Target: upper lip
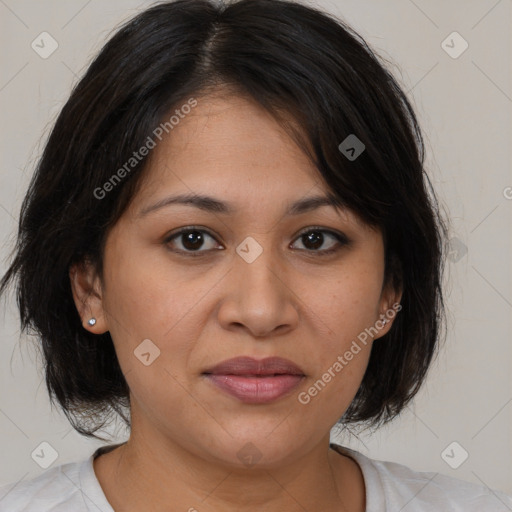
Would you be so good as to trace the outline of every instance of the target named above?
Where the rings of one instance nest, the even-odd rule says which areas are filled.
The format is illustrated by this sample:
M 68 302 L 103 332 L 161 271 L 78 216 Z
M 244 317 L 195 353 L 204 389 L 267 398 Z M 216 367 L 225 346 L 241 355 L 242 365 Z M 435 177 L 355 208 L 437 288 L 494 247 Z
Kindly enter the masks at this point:
M 203 373 L 207 374 L 232 375 L 267 375 L 282 374 L 305 375 L 301 368 L 291 361 L 280 357 L 270 357 L 260 360 L 246 356 L 242 356 L 223 361 L 215 366 L 208 369 Z

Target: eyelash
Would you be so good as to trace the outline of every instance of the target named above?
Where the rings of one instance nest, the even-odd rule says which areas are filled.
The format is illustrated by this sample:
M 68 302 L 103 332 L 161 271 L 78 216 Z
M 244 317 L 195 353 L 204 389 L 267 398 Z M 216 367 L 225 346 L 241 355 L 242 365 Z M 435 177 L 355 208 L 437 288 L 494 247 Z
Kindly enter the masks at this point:
M 349 246 L 351 242 L 344 234 L 320 227 L 321 226 L 311 226 L 299 233 L 295 240 L 311 232 L 317 232 L 326 233 L 332 236 L 337 240 L 338 244 L 333 248 L 324 250 L 317 250 L 299 249 L 300 251 L 304 251 L 310 253 L 316 253 L 321 257 L 330 255 L 338 251 L 343 247 Z M 179 229 L 177 232 L 172 233 L 165 238 L 164 243 L 166 246 L 174 239 L 185 233 L 196 232 L 205 233 L 216 241 L 216 238 L 207 230 L 198 226 L 190 226 Z M 209 253 L 213 250 L 199 251 L 193 251 L 169 249 L 173 252 L 183 255 L 186 257 L 201 257 L 208 253 Z

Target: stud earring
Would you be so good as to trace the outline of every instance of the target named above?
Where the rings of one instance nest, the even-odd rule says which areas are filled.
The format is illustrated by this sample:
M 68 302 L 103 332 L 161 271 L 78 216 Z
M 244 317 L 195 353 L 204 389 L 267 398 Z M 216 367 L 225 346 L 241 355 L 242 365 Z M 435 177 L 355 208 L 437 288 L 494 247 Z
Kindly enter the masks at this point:
M 88 320 L 88 324 L 91 326 L 94 326 L 96 323 L 96 319 L 94 318 L 92 318 Z

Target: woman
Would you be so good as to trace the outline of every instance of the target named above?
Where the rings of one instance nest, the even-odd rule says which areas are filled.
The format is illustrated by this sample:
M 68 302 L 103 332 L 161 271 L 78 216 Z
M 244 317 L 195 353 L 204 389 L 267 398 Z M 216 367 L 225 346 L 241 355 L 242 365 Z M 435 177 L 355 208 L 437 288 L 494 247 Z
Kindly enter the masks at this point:
M 2 282 L 2 292 L 16 279 L 22 327 L 37 329 L 45 355 L 47 388 L 78 432 L 93 437 L 114 412 L 131 428 L 128 442 L 102 447 L 86 460 L 52 468 L 33 480 L 2 489 L 0 511 L 260 511 L 451 511 L 512 510 L 512 499 L 503 493 L 437 474 L 416 472 L 399 464 L 377 461 L 330 441 L 330 429 L 337 423 L 379 427 L 398 415 L 418 391 L 438 347 L 444 310 L 441 283 L 446 229 L 423 166 L 423 141 L 414 112 L 399 86 L 362 39 L 341 22 L 302 4 L 277 0 L 243 0 L 219 7 L 202 0 L 180 0 L 157 5 L 139 14 L 110 39 L 72 93 L 56 122 L 23 205 L 16 255 Z

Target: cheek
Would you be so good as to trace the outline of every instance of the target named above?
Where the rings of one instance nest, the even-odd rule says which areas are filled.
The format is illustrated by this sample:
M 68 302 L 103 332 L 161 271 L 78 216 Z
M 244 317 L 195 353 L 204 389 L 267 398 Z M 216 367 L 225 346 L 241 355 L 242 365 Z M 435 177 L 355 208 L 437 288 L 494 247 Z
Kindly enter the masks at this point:
M 119 362 L 132 393 L 144 404 L 167 402 L 174 407 L 186 407 L 190 410 L 189 395 L 183 391 L 190 386 L 191 361 L 197 348 L 196 340 L 200 338 L 210 317 L 208 313 L 216 286 L 224 273 L 198 271 L 192 266 L 184 272 L 183 267 L 172 263 L 163 251 L 138 248 L 136 243 L 121 243 L 114 238 L 104 258 L 106 284 L 104 301 L 109 319 L 109 330 L 112 337 Z M 145 367 L 144 360 L 149 358 L 150 364 Z
M 326 321 L 329 321 L 329 334 L 315 339 L 315 350 L 311 352 L 309 359 L 315 363 L 311 366 L 316 369 L 309 378 L 307 383 L 297 398 L 298 402 L 308 411 L 308 415 L 319 418 L 323 418 L 327 425 L 331 426 L 338 420 L 353 400 L 359 388 L 365 373 L 371 352 L 372 344 L 372 339 L 365 330 L 373 324 L 372 308 L 368 308 L 367 304 L 356 300 L 352 297 L 345 301 L 338 297 L 338 301 L 329 302 L 329 311 L 324 312 Z
M 310 378 L 305 394 L 299 402 L 310 408 L 313 414 L 328 414 L 335 420 L 340 410 L 348 406 L 357 392 L 366 370 L 372 347 L 371 329 L 379 318 L 380 299 L 383 275 L 383 268 L 378 257 L 361 257 L 347 259 L 332 279 L 323 279 L 316 281 L 322 285 L 313 288 L 306 278 L 302 279 L 301 297 L 308 306 L 306 310 L 317 334 L 310 358 L 314 362 L 315 374 Z
M 312 319 L 316 318 L 315 322 L 318 327 L 318 332 L 325 333 L 322 342 L 326 352 L 330 352 L 342 350 L 344 346 L 366 329 L 375 324 L 379 317 L 383 276 L 383 267 L 378 250 L 373 257 L 371 251 L 360 252 L 342 261 L 335 269 L 330 269 L 328 276 L 318 275 L 312 281 L 311 277 L 302 275 L 297 287 L 297 293 Z
M 152 250 L 142 247 L 136 239 L 132 240 L 119 237 L 111 240 L 110 249 L 105 254 L 105 285 L 104 304 L 108 314 L 114 317 L 112 327 L 115 331 L 120 324 L 136 338 L 157 337 L 170 330 L 198 303 L 203 287 L 200 280 L 180 270 L 178 266 L 171 264 L 165 256 L 165 251 L 153 248 Z
M 156 423 L 168 424 L 170 411 L 187 410 L 191 418 L 200 417 L 201 412 L 186 390 L 188 386 L 185 373 L 193 346 L 192 339 L 197 338 L 202 327 L 197 317 L 199 299 L 205 292 L 199 278 L 193 279 L 165 263 L 165 258 L 154 258 L 150 251 L 138 251 L 135 245 L 123 245 L 112 242 L 110 251 L 105 253 L 105 284 L 104 305 L 108 319 L 108 327 L 113 340 L 118 360 L 126 379 L 133 400 L 138 405 L 132 411 L 141 410 Z M 165 403 L 165 411 L 158 411 Z

